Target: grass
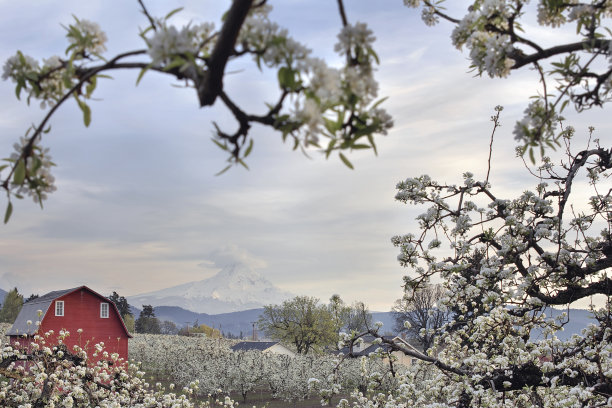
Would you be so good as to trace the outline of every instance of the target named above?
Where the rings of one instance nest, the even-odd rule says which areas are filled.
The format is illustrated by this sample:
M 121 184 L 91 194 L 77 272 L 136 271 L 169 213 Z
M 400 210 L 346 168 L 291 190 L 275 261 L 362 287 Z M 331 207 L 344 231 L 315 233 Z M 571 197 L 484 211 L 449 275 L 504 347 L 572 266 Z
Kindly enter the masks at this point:
M 269 390 L 255 390 L 248 393 L 245 402 L 240 393 L 232 393 L 229 395 L 231 399 L 238 403 L 238 405 L 243 407 L 272 408 L 317 408 L 321 407 L 321 397 L 312 397 L 305 400 L 297 401 L 286 401 L 282 399 L 274 398 Z M 147 373 L 146 378 L 148 382 L 152 385 L 158 382 L 168 391 L 171 381 L 170 377 L 162 374 Z M 172 391 L 178 394 L 182 394 L 181 388 L 179 387 Z M 196 400 L 203 402 L 209 399 L 206 397 L 201 397 Z M 335 397 L 333 402 L 337 403 L 339 398 Z

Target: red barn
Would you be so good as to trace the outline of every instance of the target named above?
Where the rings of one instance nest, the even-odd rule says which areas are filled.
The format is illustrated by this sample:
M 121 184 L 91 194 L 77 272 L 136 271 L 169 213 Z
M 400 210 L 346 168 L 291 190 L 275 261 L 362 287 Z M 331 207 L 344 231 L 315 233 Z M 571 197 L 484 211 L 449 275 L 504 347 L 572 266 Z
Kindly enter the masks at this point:
M 26 347 L 34 341 L 34 334 L 43 335 L 53 329 L 54 333 L 45 340 L 49 344 L 58 344 L 60 330 L 68 331 L 69 335 L 61 341 L 71 350 L 76 345 L 86 350 L 91 361 L 99 361 L 103 356 L 93 357 L 94 345 L 103 341 L 105 350 L 109 353 L 118 353 L 120 357 L 127 361 L 128 353 L 128 339 L 132 337 L 129 333 L 114 303 L 108 299 L 85 286 L 71 289 L 51 292 L 25 303 L 11 329 L 7 332 L 11 344 L 19 343 L 21 347 Z

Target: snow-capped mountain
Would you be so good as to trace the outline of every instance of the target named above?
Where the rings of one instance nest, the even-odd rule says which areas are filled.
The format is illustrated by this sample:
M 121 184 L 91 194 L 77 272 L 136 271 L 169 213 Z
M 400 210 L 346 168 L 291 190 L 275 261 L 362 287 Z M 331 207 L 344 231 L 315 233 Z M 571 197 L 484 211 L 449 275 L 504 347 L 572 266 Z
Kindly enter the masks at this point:
M 294 296 L 290 293 L 280 290 L 269 281 L 251 268 L 241 263 L 236 263 L 225 267 L 215 275 L 207 279 L 179 285 L 157 291 L 129 297 L 128 302 L 132 305 L 139 308 L 143 305 L 164 306 L 177 306 L 194 312 L 212 314 L 226 313 L 258 308 L 271 304 L 277 304 Z

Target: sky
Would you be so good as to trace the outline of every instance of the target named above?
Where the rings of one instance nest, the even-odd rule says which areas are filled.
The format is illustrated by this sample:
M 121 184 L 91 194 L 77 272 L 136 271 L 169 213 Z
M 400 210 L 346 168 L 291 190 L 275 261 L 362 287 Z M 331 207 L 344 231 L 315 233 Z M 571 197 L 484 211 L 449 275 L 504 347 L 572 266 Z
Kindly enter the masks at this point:
M 509 196 L 535 185 L 515 155 L 512 128 L 538 88 L 537 74 L 528 70 L 513 73 L 508 79 L 492 79 L 471 74 L 466 52 L 454 49 L 450 40 L 451 24 L 425 27 L 417 10 L 406 8 L 401 0 L 347 0 L 345 4 L 349 22 L 366 22 L 377 37 L 379 96 L 389 98 L 384 104 L 396 123 L 388 135 L 377 138 L 378 156 L 369 151 L 349 154 L 356 169 L 350 170 L 336 158 L 326 159 L 315 151 L 307 157 L 283 143 L 279 134 L 260 126 L 252 129 L 256 144 L 247 162 L 251 170 L 235 168 L 220 176 L 214 175 L 225 166 L 226 157 L 211 141 L 214 120 L 229 130 L 236 125 L 220 105 L 200 110 L 194 90 L 177 87 L 172 78 L 151 72 L 136 86 L 137 71 L 113 72 L 113 79 L 100 81 L 92 104 L 92 124 L 85 129 L 77 105 L 71 101 L 51 120 L 52 131 L 42 142 L 52 150 L 57 189 L 41 208 L 28 199 L 17 202 L 10 223 L 0 227 L 0 288 L 18 287 L 22 294 L 43 293 L 84 284 L 101 293 L 129 296 L 208 278 L 233 259 L 243 261 L 285 291 L 327 299 L 337 292 L 346 302 L 363 301 L 373 310 L 387 311 L 402 294 L 402 277 L 411 272 L 396 261 L 398 250 L 390 243 L 391 236 L 415 231 L 418 210 L 394 201 L 396 182 L 426 173 L 438 180 L 457 184 L 466 170 L 483 179 L 486 173 L 491 123 L 489 119 L 496 104 L 505 106 L 494 144 L 491 183 L 500 196 Z M 72 15 L 99 23 L 108 36 L 108 56 L 144 47 L 137 30 L 147 24 L 135 1 L 0 0 L 0 58 L 3 62 L 18 50 L 39 59 L 62 54 L 66 46 L 64 26 L 74 21 Z M 341 63 L 332 50 L 341 25 L 335 2 L 320 0 L 271 0 L 272 18 L 331 65 Z M 273 71 L 258 72 L 249 59 L 229 65 L 224 87 L 246 110 L 263 113 L 266 101 L 274 101 L 278 92 Z M 13 83 L 0 81 L 0 155 L 9 157 L 14 142 L 46 113 L 35 103 L 29 106 L 15 98 Z M 177 6 L 186 7 L 174 20 L 178 27 L 188 22 L 219 21 L 229 1 L 153 1 L 146 2 L 152 15 L 162 16 Z M 610 124 L 605 110 L 565 115 L 580 135 L 593 125 L 604 146 L 609 141 Z M 571 38 L 570 32 L 539 28 L 529 20 L 525 27 L 545 45 Z M 448 12 L 461 18 L 469 2 L 454 2 Z

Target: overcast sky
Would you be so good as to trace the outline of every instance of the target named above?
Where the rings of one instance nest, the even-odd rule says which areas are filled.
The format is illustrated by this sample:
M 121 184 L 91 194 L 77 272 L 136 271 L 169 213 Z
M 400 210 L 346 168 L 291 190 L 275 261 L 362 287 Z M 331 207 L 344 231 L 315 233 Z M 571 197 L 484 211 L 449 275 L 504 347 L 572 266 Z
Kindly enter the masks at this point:
M 379 95 L 390 97 L 384 105 L 394 118 L 395 126 L 388 136 L 378 138 L 379 156 L 369 151 L 350 155 L 356 170 L 349 170 L 337 159 L 326 160 L 314 151 L 309 159 L 282 142 L 279 134 L 254 126 L 255 148 L 248 161 L 250 172 L 238 167 L 217 178 L 214 174 L 225 166 L 225 155 L 210 142 L 213 120 L 232 130 L 234 123 L 221 107 L 199 109 L 194 90 L 173 87 L 171 79 L 151 72 L 135 87 L 137 72 L 115 72 L 112 80 L 101 80 L 95 95 L 91 127 L 85 128 L 74 102 L 70 102 L 52 119 L 52 132 L 43 140 L 53 156 L 58 189 L 45 203 L 44 211 L 27 199 L 16 203 L 13 217 L 0 234 L 0 288 L 8 289 L 17 285 L 22 293 L 43 293 L 84 284 L 101 293 L 137 294 L 210 277 L 218 270 L 219 260 L 240 259 L 286 291 L 327 299 L 336 292 L 348 301 L 362 300 L 374 310 L 388 310 L 401 293 L 402 276 L 410 272 L 399 265 L 389 237 L 413 231 L 418 210 L 394 201 L 396 182 L 426 173 L 442 181 L 460 182 L 462 172 L 471 171 L 484 179 L 494 105 L 503 105 L 502 126 L 495 141 L 491 182 L 498 192 L 516 193 L 534 185 L 515 156 L 511 130 L 538 86 L 536 73 L 526 70 L 504 79 L 474 78 L 465 54 L 453 48 L 449 38 L 452 27 L 443 23 L 431 29 L 422 24 L 419 11 L 404 7 L 401 0 L 346 0 L 348 20 L 367 22 L 377 36 Z M 147 21 L 139 12 L 137 1 L 0 0 L 0 59 L 5 60 L 18 50 L 39 59 L 62 53 L 66 47 L 63 26 L 72 23 L 72 15 L 98 22 L 108 37 L 108 55 L 144 47 L 137 34 Z M 317 55 L 338 64 L 333 48 L 340 25 L 335 2 L 320 0 L 272 0 L 274 18 Z M 260 113 L 278 94 L 274 73 L 258 73 L 249 62 L 230 65 L 225 87 L 244 107 Z M 15 99 L 13 83 L 0 82 L 0 157 L 10 156 L 12 145 L 32 122 L 38 122 L 45 113 L 34 103 L 30 108 Z M 213 21 L 217 24 L 229 1 L 152 1 L 147 2 L 152 13 L 161 16 L 177 6 L 186 6 L 175 23 Z M 603 109 L 567 117 L 583 135 L 588 125 L 594 125 L 605 146 L 611 129 Z M 526 25 L 545 42 L 559 41 L 567 34 Z M 461 8 L 449 10 L 459 16 L 468 2 L 451 2 Z

